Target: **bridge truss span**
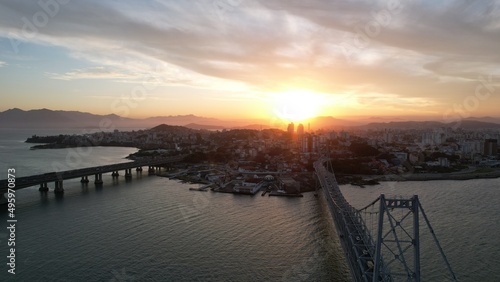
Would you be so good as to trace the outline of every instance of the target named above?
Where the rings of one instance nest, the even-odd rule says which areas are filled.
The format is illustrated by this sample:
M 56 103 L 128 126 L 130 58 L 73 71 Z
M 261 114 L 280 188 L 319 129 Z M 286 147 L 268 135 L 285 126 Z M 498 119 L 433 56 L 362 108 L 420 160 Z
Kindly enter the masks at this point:
M 315 172 L 320 185 L 323 191 L 329 210 L 332 216 L 338 233 L 340 237 L 340 241 L 344 251 L 352 276 L 355 281 L 391 281 L 390 277 L 379 277 L 382 278 L 373 280 L 375 260 L 375 245 L 373 240 L 365 225 L 364 221 L 359 212 L 346 201 L 339 188 L 334 174 L 325 167 L 326 159 L 322 159 L 314 163 Z M 382 274 L 387 273 L 387 271 L 383 271 Z
M 319 185 L 322 189 L 330 212 L 332 216 L 354 281 L 421 281 L 420 268 L 420 241 L 419 214 L 423 217 L 429 229 L 449 272 L 450 281 L 456 281 L 456 278 L 419 201 L 417 196 L 406 198 L 387 197 L 383 194 L 361 210 L 351 206 L 341 193 L 332 168 L 328 159 L 322 158 L 314 163 L 315 174 Z

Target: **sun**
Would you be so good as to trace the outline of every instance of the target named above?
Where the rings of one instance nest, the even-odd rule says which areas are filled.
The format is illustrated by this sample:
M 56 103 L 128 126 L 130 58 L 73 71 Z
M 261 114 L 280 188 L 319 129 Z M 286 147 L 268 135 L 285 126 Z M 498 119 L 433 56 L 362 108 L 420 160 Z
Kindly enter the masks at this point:
M 276 93 L 271 94 L 273 106 L 273 112 L 276 117 L 291 122 L 299 122 L 319 115 L 324 105 L 324 95 L 307 90 L 299 89 Z

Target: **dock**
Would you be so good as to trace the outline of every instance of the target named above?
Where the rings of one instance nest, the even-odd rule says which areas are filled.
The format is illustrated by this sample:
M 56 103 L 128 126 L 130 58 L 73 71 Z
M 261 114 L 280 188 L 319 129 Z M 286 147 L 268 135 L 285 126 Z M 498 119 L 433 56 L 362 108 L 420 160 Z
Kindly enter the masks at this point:
M 282 193 L 273 191 L 269 193 L 269 196 L 276 196 L 293 197 L 303 197 L 303 194 L 287 193 Z

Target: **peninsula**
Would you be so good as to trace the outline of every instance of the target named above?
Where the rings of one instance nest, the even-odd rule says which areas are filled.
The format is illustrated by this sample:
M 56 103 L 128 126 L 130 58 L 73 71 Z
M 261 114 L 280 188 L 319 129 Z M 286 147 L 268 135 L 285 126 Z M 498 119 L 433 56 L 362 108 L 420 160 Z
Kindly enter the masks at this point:
M 241 129 L 211 131 L 163 124 L 146 130 L 99 132 L 77 135 L 35 136 L 28 138 L 27 143 L 44 143 L 31 147 L 35 149 L 60 148 L 86 146 L 122 146 L 139 148 L 139 152 L 129 155 L 129 159 L 138 160 L 188 154 L 184 165 L 175 176 L 192 181 L 223 184 L 229 181 L 227 174 L 231 174 L 231 180 L 238 179 L 247 182 L 235 187 L 252 186 L 252 183 L 272 172 L 292 179 L 301 185 L 299 191 L 314 190 L 313 162 L 323 155 L 329 155 L 332 159 L 332 166 L 340 184 L 349 183 L 360 186 L 376 184 L 380 181 L 415 181 L 448 179 L 459 180 L 496 177 L 500 177 L 500 157 L 497 141 L 500 137 L 498 130 L 469 130 L 448 128 L 432 129 L 396 129 L 333 131 L 320 130 L 305 132 L 304 126 L 291 123 L 286 131 L 278 129 L 265 129 L 261 130 Z M 195 171 L 188 166 L 198 166 Z M 218 169 L 212 169 L 213 165 L 218 165 Z M 205 174 L 199 171 L 210 171 Z

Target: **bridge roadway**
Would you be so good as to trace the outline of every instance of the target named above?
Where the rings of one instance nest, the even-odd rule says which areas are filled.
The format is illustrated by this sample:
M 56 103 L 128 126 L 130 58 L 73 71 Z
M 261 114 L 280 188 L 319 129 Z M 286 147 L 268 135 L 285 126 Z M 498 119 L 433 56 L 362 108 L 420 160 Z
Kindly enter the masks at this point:
M 147 166 L 153 167 L 181 161 L 185 158 L 185 155 L 173 157 L 141 161 L 137 161 L 108 165 L 57 172 L 53 172 L 37 175 L 16 178 L 14 190 L 17 190 L 37 185 L 45 184 L 51 182 L 61 182 L 62 180 L 71 179 L 82 177 L 87 177 L 93 175 L 102 175 L 104 173 L 114 172 Z M 8 180 L 6 179 L 0 181 L 0 193 L 7 193 L 8 189 Z
M 392 281 L 391 277 L 379 277 L 375 280 L 373 276 L 375 257 L 375 245 L 373 239 L 370 234 L 360 213 L 348 203 L 343 196 L 333 173 L 328 170 L 325 166 L 327 159 L 322 158 L 314 163 L 314 168 L 335 224 L 337 231 L 339 235 L 341 244 L 345 253 L 352 277 L 354 281 Z

